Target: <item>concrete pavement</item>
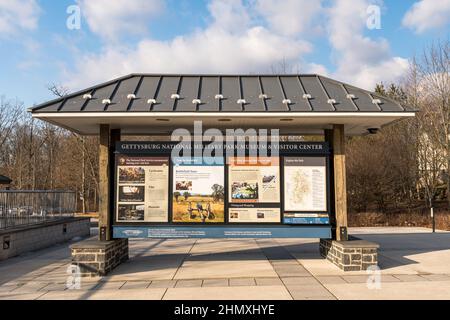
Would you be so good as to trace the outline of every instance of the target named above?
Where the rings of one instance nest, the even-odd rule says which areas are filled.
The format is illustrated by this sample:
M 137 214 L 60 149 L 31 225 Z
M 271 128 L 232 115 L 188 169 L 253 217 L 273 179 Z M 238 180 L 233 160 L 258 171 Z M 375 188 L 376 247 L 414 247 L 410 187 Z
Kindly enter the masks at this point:
M 130 260 L 106 277 L 82 280 L 80 290 L 66 290 L 70 258 L 68 244 L 58 246 L 28 254 L 0 263 L 0 299 L 58 299 L 148 299 L 152 300 L 167 299 L 195 300 L 218 299 L 258 299 L 262 300 L 315 299 L 450 299 L 450 233 L 431 234 L 427 228 L 358 228 L 350 230 L 355 236 L 381 244 L 379 262 L 382 269 L 380 275 L 370 275 L 365 272 L 344 272 L 319 256 L 317 239 L 225 240 L 130 240 Z M 366 284 L 370 276 L 381 281 L 379 286 Z

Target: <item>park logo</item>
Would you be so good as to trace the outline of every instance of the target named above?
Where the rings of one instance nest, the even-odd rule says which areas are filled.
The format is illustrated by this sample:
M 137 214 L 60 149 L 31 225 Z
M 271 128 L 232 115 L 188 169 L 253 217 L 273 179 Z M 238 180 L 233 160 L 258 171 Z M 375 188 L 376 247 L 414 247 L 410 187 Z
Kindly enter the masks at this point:
M 141 230 L 124 230 L 122 233 L 127 236 L 133 236 L 137 237 L 142 235 L 145 232 Z

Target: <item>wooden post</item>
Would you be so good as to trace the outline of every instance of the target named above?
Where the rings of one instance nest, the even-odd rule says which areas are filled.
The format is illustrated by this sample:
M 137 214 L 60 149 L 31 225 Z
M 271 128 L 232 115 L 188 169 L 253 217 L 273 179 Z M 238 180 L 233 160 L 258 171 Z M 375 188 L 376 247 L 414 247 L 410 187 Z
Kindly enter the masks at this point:
M 121 141 L 121 129 L 112 129 L 110 133 L 110 146 L 109 150 L 110 168 L 110 185 L 109 183 L 110 189 L 110 205 L 109 203 L 110 211 L 110 223 L 109 228 L 111 235 L 112 239 L 113 228 L 112 227 L 114 219 L 113 218 L 115 214 L 114 210 L 115 206 L 115 200 L 113 196 L 115 192 L 115 188 L 116 188 L 114 179 L 115 173 L 115 160 L 116 142 Z
M 336 240 L 340 241 L 344 241 L 348 240 L 347 233 L 347 201 L 346 178 L 345 144 L 345 132 L 344 125 L 333 125 L 333 138 L 332 136 L 333 148 L 334 188 L 336 227 Z
M 112 238 L 110 228 L 111 224 L 110 209 L 110 200 L 111 196 L 110 191 L 110 125 L 100 124 L 99 151 L 99 241 L 110 241 Z
M 330 202 L 330 206 L 329 210 L 330 218 L 330 223 L 332 227 L 332 239 L 336 241 L 336 217 L 335 198 L 334 175 L 334 158 L 332 153 L 329 159 L 329 170 L 330 192 L 330 196 L 329 194 Z M 333 149 L 333 130 L 328 128 L 325 132 L 325 141 L 328 142 L 330 148 Z

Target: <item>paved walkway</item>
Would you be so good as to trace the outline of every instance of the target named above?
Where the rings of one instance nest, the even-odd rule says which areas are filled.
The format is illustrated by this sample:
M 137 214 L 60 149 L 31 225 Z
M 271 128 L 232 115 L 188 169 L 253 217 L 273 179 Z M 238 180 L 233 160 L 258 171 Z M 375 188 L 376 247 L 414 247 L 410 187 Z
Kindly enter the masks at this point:
M 0 263 L 0 299 L 226 299 L 440 299 L 450 299 L 450 233 L 431 234 L 429 230 L 420 228 L 352 228 L 351 233 L 365 239 L 380 243 L 381 289 L 369 289 L 367 285 L 368 275 L 364 272 L 344 272 L 320 257 L 318 253 L 318 240 L 148 240 L 130 241 L 130 261 L 122 265 L 107 277 L 91 279 L 83 279 L 80 290 L 66 290 L 67 269 L 70 264 L 68 244 L 58 246 L 25 255 Z

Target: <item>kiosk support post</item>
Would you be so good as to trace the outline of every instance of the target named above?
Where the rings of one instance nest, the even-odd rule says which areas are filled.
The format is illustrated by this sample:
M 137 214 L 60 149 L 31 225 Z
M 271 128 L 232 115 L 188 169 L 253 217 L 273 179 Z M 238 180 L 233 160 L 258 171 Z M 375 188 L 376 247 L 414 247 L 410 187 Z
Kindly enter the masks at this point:
M 71 246 L 72 264 L 78 266 L 82 277 L 104 276 L 110 272 L 120 264 L 128 260 L 128 239 L 113 239 L 113 232 L 112 228 L 114 203 L 113 194 L 114 161 L 115 143 L 120 140 L 120 130 L 116 129 L 111 130 L 109 124 L 101 124 L 99 127 L 99 240 L 89 239 L 77 243 Z
M 333 152 L 332 160 L 333 166 L 333 174 L 332 176 L 334 188 L 333 187 L 334 193 L 332 198 L 334 201 L 335 225 L 335 239 L 339 241 L 348 241 L 347 226 L 348 226 L 347 219 L 347 202 L 346 179 L 345 141 L 345 130 L 344 125 L 337 124 L 333 126 L 332 132 L 328 132 L 328 139 L 331 144 Z
M 347 183 L 345 169 L 345 132 L 343 124 L 335 124 L 333 127 L 333 155 L 334 177 L 334 196 L 336 216 L 336 240 L 340 241 L 344 241 L 348 240 L 347 229 Z
M 99 241 L 108 241 L 112 240 L 112 215 L 113 201 L 112 197 L 113 193 L 113 189 L 114 162 L 113 164 L 115 143 L 120 140 L 120 130 L 111 130 L 109 125 L 101 124 L 100 127 L 99 152 Z

